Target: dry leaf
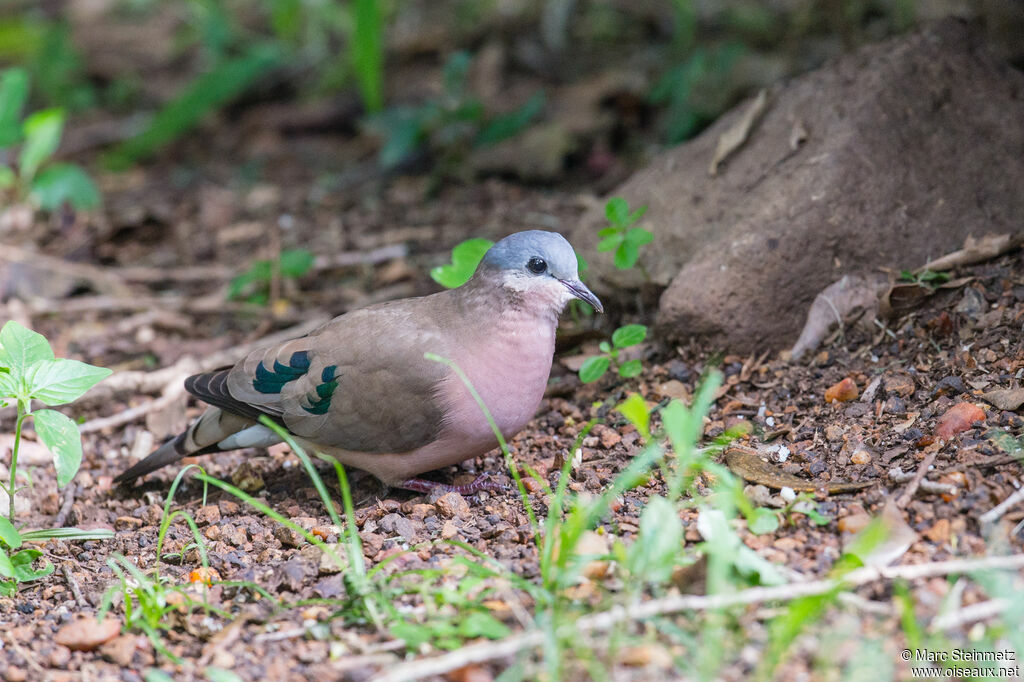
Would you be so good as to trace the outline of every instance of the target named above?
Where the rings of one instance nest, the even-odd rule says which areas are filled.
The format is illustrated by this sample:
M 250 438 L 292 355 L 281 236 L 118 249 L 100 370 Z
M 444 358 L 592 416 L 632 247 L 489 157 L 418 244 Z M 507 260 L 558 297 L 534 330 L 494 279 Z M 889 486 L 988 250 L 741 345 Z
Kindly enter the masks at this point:
M 963 402 L 955 405 L 939 418 L 934 431 L 935 436 L 944 440 L 948 440 L 960 433 L 969 430 L 974 423 L 986 420 L 986 413 L 975 404 Z
M 716 176 L 719 164 L 729 157 L 745 143 L 751 131 L 767 107 L 767 91 L 762 89 L 741 117 L 727 130 L 719 137 L 716 149 L 709 168 L 709 175 Z
M 856 399 L 858 395 L 858 390 L 856 384 L 851 377 L 847 377 L 827 389 L 824 396 L 826 403 L 841 402 L 846 402 Z
M 957 267 L 986 261 L 1019 247 L 1024 241 L 1024 234 L 1007 234 L 993 235 L 989 234 L 977 240 L 971 236 L 967 236 L 963 249 L 946 255 L 927 263 L 914 272 L 918 273 L 928 270 L 935 272 L 949 270 Z
M 1015 389 L 999 389 L 990 391 L 985 393 L 980 396 L 985 401 L 1002 410 L 1011 411 L 1016 411 L 1024 402 L 1024 388 L 1017 388 Z

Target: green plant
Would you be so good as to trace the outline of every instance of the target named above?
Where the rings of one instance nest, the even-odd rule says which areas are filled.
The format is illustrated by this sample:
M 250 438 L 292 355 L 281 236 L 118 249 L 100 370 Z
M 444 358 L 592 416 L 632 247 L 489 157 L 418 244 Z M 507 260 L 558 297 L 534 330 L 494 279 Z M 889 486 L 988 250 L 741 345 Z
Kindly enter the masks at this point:
M 393 168 L 425 146 L 438 155 L 442 172 L 459 162 L 470 147 L 492 145 L 519 134 L 542 112 L 545 102 L 544 93 L 537 92 L 520 108 L 506 114 L 488 116 L 481 102 L 467 92 L 466 81 L 472 58 L 467 52 L 455 52 L 443 66 L 443 93 L 416 106 L 393 107 L 368 120 L 367 126 L 384 140 L 378 156 L 381 167 Z
M 148 157 L 193 128 L 208 114 L 223 106 L 241 94 L 259 79 L 281 63 L 282 56 L 277 46 L 260 42 L 238 56 L 221 60 L 212 69 L 196 78 L 152 117 L 146 127 L 137 135 L 121 143 L 105 157 L 106 164 L 115 169 L 123 169 L 140 160 Z
M 581 381 L 585 383 L 590 383 L 598 380 L 614 365 L 619 375 L 625 378 L 631 378 L 639 375 L 642 371 L 642 361 L 638 358 L 623 362 L 619 362 L 620 351 L 643 342 L 646 337 L 647 327 L 639 324 L 631 324 L 618 328 L 612 335 L 611 342 L 605 341 L 600 342 L 599 348 L 602 354 L 587 359 L 580 368 L 578 373 Z
M 254 304 L 266 305 L 270 299 L 271 285 L 276 273 L 283 279 L 297 279 L 308 273 L 314 264 L 314 255 L 307 249 L 292 249 L 282 251 L 276 263 L 270 260 L 256 260 L 246 271 L 232 279 L 229 285 L 227 295 L 229 299 L 240 299 Z
M 731 102 L 723 97 L 730 94 L 728 79 L 737 62 L 748 50 L 743 44 L 729 43 L 708 47 L 700 47 L 690 50 L 692 39 L 685 38 L 679 43 L 686 56 L 667 70 L 654 85 L 649 96 L 652 103 L 666 107 L 664 134 L 669 144 L 677 144 L 694 136 L 728 107 Z M 684 25 L 687 20 L 684 13 L 680 18 Z
M 61 140 L 65 115 L 61 108 L 52 108 L 32 113 L 22 121 L 21 116 L 29 94 L 29 76 L 23 68 L 10 68 L 0 76 L 0 191 L 13 190 L 20 200 L 29 200 L 45 210 L 55 210 L 67 202 L 77 209 L 90 209 L 100 204 L 99 192 L 89 176 L 79 165 L 50 161 Z M 13 146 L 22 145 L 14 166 Z
M 940 285 L 949 281 L 951 277 L 949 273 L 926 270 L 916 272 L 909 270 L 901 270 L 900 275 L 900 281 L 911 283 L 930 289 L 934 290 Z
M 653 234 L 646 229 L 632 226 L 646 213 L 647 207 L 642 206 L 631 213 L 627 201 L 617 196 L 605 202 L 605 215 L 610 225 L 600 230 L 597 234 L 602 238 L 597 247 L 599 252 L 614 252 L 614 265 L 620 269 L 630 269 L 636 265 L 640 255 L 640 247 L 653 242 Z
M 193 468 L 204 471 L 196 465 L 189 465 L 181 470 L 175 478 L 165 500 L 158 533 L 156 555 L 158 564 L 167 558 L 163 550 L 169 528 L 176 518 L 182 518 L 190 529 L 203 569 L 190 575 L 187 583 L 178 584 L 155 568 L 149 572 L 141 571 L 129 558 L 116 553 L 106 562 L 119 581 L 105 591 L 97 616 L 102 620 L 113 606 L 115 595 L 119 593 L 122 598 L 125 631 L 138 630 L 147 636 L 154 648 L 170 660 L 179 664 L 180 660 L 164 646 L 161 634 L 174 626 L 174 614 L 188 614 L 200 608 L 208 615 L 212 614 L 230 619 L 229 613 L 211 604 L 207 599 L 207 588 L 213 584 L 205 544 L 195 521 L 186 510 L 171 511 L 170 506 L 186 473 Z M 273 603 L 273 596 L 253 583 L 244 581 L 232 582 L 217 580 L 216 584 L 226 587 L 238 587 L 247 588 Z M 205 505 L 207 488 L 204 484 L 203 501 Z
M 23 427 L 28 419 L 32 417 L 38 437 L 53 454 L 58 486 L 68 485 L 81 463 L 82 449 L 77 424 L 58 411 L 46 409 L 33 411 L 32 400 L 51 406 L 58 405 L 75 400 L 95 384 L 110 374 L 110 370 L 67 359 L 56 359 L 45 337 L 9 320 L 0 330 L 0 406 L 6 405 L 8 400 L 15 400 L 17 407 L 14 444 L 12 448 L 8 482 L 0 484 L 8 499 L 7 518 L 0 517 L 0 594 L 11 595 L 16 591 L 18 583 L 40 578 L 53 572 L 54 566 L 47 560 L 40 569 L 33 568 L 35 560 L 41 558 L 41 552 L 33 548 L 21 548 L 24 541 L 54 538 L 71 539 L 100 539 L 113 536 L 109 531 L 83 531 L 71 528 L 24 531 L 15 527 L 15 495 L 20 489 L 17 484 L 17 466 Z
M 9 497 L 8 520 L 14 524 L 17 462 L 23 426 L 28 418 L 32 417 L 37 435 L 53 454 L 58 486 L 62 487 L 70 482 L 80 466 L 82 454 L 81 440 L 76 423 L 59 411 L 44 409 L 33 412 L 32 401 L 36 400 L 48 406 L 60 405 L 75 400 L 97 383 L 111 374 L 111 370 L 68 359 L 56 358 L 45 337 L 13 321 L 8 321 L 0 330 L 0 404 L 6 404 L 7 398 L 17 402 L 17 415 L 14 443 L 11 458 L 9 484 L 0 486 Z
M 430 272 L 431 278 L 439 284 L 447 288 L 455 288 L 460 286 L 470 279 L 489 248 L 494 245 L 492 241 L 482 238 L 474 238 L 464 241 L 453 247 L 450 264 L 435 267 Z

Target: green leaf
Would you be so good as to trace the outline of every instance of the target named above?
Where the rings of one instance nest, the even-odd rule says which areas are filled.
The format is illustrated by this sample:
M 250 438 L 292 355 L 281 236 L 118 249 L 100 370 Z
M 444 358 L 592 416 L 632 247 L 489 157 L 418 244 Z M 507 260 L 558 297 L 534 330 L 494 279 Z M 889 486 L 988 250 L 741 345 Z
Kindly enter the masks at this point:
M 603 239 L 598 244 L 596 249 L 600 252 L 607 252 L 616 250 L 623 243 L 624 237 L 621 232 L 616 231 L 615 233 Z
M 43 209 L 52 211 L 61 207 L 65 201 L 79 211 L 97 207 L 100 203 L 100 195 L 96 186 L 86 172 L 78 165 L 66 163 L 55 163 L 50 165 L 37 175 L 31 185 L 31 197 Z
M 624 242 L 625 243 L 638 248 L 641 246 L 651 243 L 654 239 L 653 233 L 643 228 L 631 228 L 625 235 Z
M 0 549 L 0 577 L 7 578 L 9 579 L 14 577 L 14 567 L 10 559 L 4 550 Z M 0 588 L 2 588 L 1 584 Z
M 22 131 L 20 124 L 21 113 L 28 96 L 29 80 L 27 72 L 22 68 L 15 67 L 7 70 L 0 76 L 0 149 L 9 147 L 17 143 L 21 139 Z
M 457 245 L 452 252 L 452 261 L 450 265 L 439 266 L 432 269 L 430 274 L 432 279 L 446 288 L 455 288 L 467 282 L 472 276 L 481 260 L 493 244 L 490 240 L 479 238 L 473 238 L 465 241 Z
M 11 562 L 13 569 L 13 578 L 19 582 L 25 582 L 38 579 L 47 576 L 54 572 L 55 567 L 50 561 L 46 560 L 44 566 L 40 569 L 33 569 L 32 566 L 36 559 L 42 556 L 42 552 L 37 549 L 31 548 L 21 550 L 10 557 Z
M 62 487 L 71 481 L 80 467 L 82 456 L 82 450 L 80 434 L 75 422 L 60 412 L 44 409 L 34 413 L 34 424 L 36 432 L 40 439 L 54 455 L 54 462 L 57 473 L 58 486 Z
M 628 567 L 632 574 L 643 580 L 654 583 L 664 583 L 670 578 L 683 543 L 683 531 L 677 511 L 672 503 L 664 497 L 654 496 L 648 502 L 641 515 L 637 539 L 630 547 L 627 553 Z
M 756 535 L 762 535 L 773 532 L 779 527 L 779 521 L 778 516 L 773 510 L 761 507 L 754 509 L 747 520 L 749 531 Z
M 612 349 L 611 344 L 607 341 L 601 341 L 599 344 L 599 349 L 604 353 L 611 353 Z
M 70 402 L 77 399 L 97 383 L 111 374 L 112 370 L 87 364 L 76 360 L 60 358 L 51 360 L 42 360 L 34 364 L 26 374 L 26 383 L 31 397 L 51 406 Z
M 0 190 L 2 190 L 13 186 L 16 182 L 16 175 L 12 169 L 6 165 L 0 164 Z
M 83 529 L 65 527 L 61 528 L 47 528 L 22 531 L 21 536 L 24 541 L 30 541 L 52 539 L 75 540 L 95 540 L 108 539 L 114 537 L 113 531 L 106 529 Z
M 492 145 L 517 135 L 529 126 L 532 121 L 541 113 L 545 104 L 545 97 L 543 92 L 537 92 L 521 107 L 505 114 L 494 117 L 480 133 L 477 137 L 476 144 L 483 146 Z
M 427 628 L 412 623 L 404 622 L 399 622 L 390 626 L 389 630 L 392 636 L 405 642 L 407 647 L 411 650 L 419 649 L 422 645 L 431 641 L 432 637 L 431 631 Z
M 149 668 L 143 674 L 144 682 L 174 682 L 174 678 L 166 672 L 156 668 Z
M 643 342 L 646 337 L 647 331 L 647 327 L 640 324 L 630 324 L 619 328 L 612 334 L 612 342 L 615 347 L 620 349 L 636 345 Z
M 387 169 L 395 167 L 408 157 L 417 149 L 424 139 L 426 134 L 424 122 L 419 112 L 407 107 L 390 109 L 373 119 L 371 127 L 380 133 L 385 140 L 378 154 L 378 162 L 381 167 Z
M 641 359 L 634 359 L 623 363 L 619 367 L 618 371 L 619 375 L 625 378 L 632 378 L 641 374 L 643 370 Z
M 243 678 L 233 671 L 213 666 L 209 666 L 205 668 L 205 676 L 209 682 L 243 682 Z
M 12 398 L 16 398 L 20 392 L 19 378 L 7 370 L 0 372 L 0 407 L 3 403 L 2 398 L 8 397 Z
M 352 58 L 358 86 L 366 109 L 372 113 L 382 111 L 384 102 L 384 59 L 383 20 L 379 0 L 355 0 L 355 29 L 352 35 Z
M 275 46 L 265 43 L 258 43 L 241 56 L 220 62 L 213 70 L 196 78 L 175 98 L 156 114 L 143 132 L 119 145 L 106 159 L 108 163 L 116 168 L 123 168 L 140 159 L 149 156 L 196 126 L 204 116 L 230 101 L 246 90 L 259 78 L 277 66 L 280 60 L 279 50 Z
M 460 621 L 458 631 L 462 637 L 471 638 L 484 637 L 490 639 L 501 639 L 511 634 L 510 628 L 487 612 L 473 611 Z
M 6 517 L 0 516 L 0 539 L 7 548 L 14 550 L 21 546 L 22 542 L 21 535 L 13 525 Z
M 620 197 L 613 197 L 606 202 L 605 208 L 605 212 L 607 220 L 614 225 L 618 226 L 625 222 L 629 215 L 629 207 L 627 201 Z
M 31 182 L 37 171 L 54 153 L 58 147 L 64 124 L 64 111 L 58 108 L 53 108 L 34 113 L 25 120 L 24 127 L 25 142 L 19 156 L 19 173 L 23 182 Z
M 650 415 L 646 404 L 642 397 L 636 393 L 632 393 L 620 404 L 615 408 L 633 424 L 645 439 L 649 438 L 649 429 Z
M 609 368 L 610 362 L 609 357 L 601 355 L 589 358 L 584 362 L 579 371 L 579 378 L 584 383 L 591 383 L 601 378 Z
M 616 268 L 624 270 L 632 268 L 639 259 L 639 251 L 636 245 L 624 241 L 615 252 L 613 261 Z
M 49 343 L 43 335 L 28 329 L 17 322 L 12 320 L 5 323 L 0 330 L 0 366 L 8 367 L 14 377 L 22 377 L 33 364 L 41 360 L 53 359 L 54 355 Z
M 315 257 L 313 253 L 306 249 L 293 249 L 282 251 L 280 257 L 280 269 L 281 275 L 285 277 L 296 278 L 302 277 L 309 272 L 314 263 Z

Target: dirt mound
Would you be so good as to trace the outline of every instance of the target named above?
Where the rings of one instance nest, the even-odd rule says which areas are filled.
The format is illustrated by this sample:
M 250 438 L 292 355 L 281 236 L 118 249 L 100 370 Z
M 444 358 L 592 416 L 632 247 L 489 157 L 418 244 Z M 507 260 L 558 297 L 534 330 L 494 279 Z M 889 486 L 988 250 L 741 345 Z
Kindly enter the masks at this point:
M 878 267 L 911 268 L 961 246 L 967 236 L 1020 230 L 1024 205 L 1024 75 L 993 57 L 966 24 L 950 19 L 908 36 L 866 48 L 768 92 L 768 107 L 744 146 L 708 175 L 719 138 L 743 117 L 750 105 L 743 103 L 690 143 L 668 151 L 614 192 L 634 205 L 649 205 L 644 224 L 657 235 L 642 261 L 655 285 L 668 286 L 660 300 L 659 323 L 673 339 L 694 334 L 737 351 L 782 347 L 792 342 L 816 293 L 845 274 Z M 603 293 L 640 287 L 639 273 L 614 270 L 610 257 L 592 261 L 595 286 Z M 571 239 L 584 253 L 594 246 L 601 216 L 595 212 L 582 220 Z

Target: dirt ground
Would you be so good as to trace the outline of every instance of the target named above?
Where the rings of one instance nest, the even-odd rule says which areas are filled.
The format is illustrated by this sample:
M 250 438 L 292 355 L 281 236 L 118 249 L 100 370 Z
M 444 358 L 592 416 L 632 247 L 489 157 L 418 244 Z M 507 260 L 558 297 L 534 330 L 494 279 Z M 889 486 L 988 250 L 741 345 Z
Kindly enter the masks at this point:
M 22 457 L 33 485 L 21 494 L 21 519 L 32 527 L 73 526 L 114 530 L 112 541 L 48 542 L 42 548 L 58 570 L 0 601 L 0 676 L 7 680 L 141 680 L 146 669 L 160 668 L 176 679 L 200 679 L 205 666 L 231 669 L 245 680 L 371 679 L 416 654 L 435 654 L 443 648 L 427 644 L 409 651 L 405 642 L 366 623 L 346 624 L 333 605 L 346 596 L 345 577 L 297 534 L 226 494 L 185 478 L 171 507 L 191 512 L 203 537 L 216 583 L 206 595 L 216 612 L 175 613 L 160 639 L 177 664 L 136 631 L 82 652 L 55 642 L 56 633 L 82 615 L 95 613 L 116 577 L 107 560 L 119 553 L 146 572 L 155 568 L 172 584 L 192 583 L 201 558 L 182 520 L 170 525 L 161 558 L 156 552 L 164 501 L 178 468 L 162 469 L 134 487 L 113 486 L 113 478 L 204 409 L 179 390 L 185 375 L 231 361 L 233 348 L 371 303 L 435 291 L 428 274 L 460 240 L 535 228 L 564 231 L 597 201 L 594 190 L 613 185 L 644 158 L 590 156 L 555 184 L 540 186 L 493 174 L 472 181 L 435 183 L 429 175 L 382 174 L 361 136 L 296 124 L 304 110 L 298 106 L 215 120 L 156 162 L 121 175 L 100 174 L 105 206 L 93 216 L 56 215 L 4 237 L 8 256 L 0 264 L 3 315 L 47 335 L 57 355 L 115 369 L 115 376 L 65 411 L 83 422 L 84 459 L 73 484 L 59 491 L 49 456 L 31 441 Z M 568 367 L 619 324 L 651 321 L 630 304 L 590 319 L 565 319 L 549 391 L 534 421 L 510 442 L 516 459 L 552 479 L 588 419 L 601 421 L 582 442 L 582 457 L 572 468 L 571 490 L 599 494 L 642 448 L 640 434 L 612 408 L 635 391 L 652 406 L 690 397 L 707 369 L 718 366 L 726 378 L 703 431 L 710 440 L 733 428 L 743 433 L 723 461 L 749 481 L 747 496 L 761 506 L 784 506 L 778 490 L 802 480 L 824 522 L 793 512 L 775 532 L 756 536 L 741 524 L 736 528 L 746 546 L 804 580 L 826 577 L 851 535 L 892 502 L 905 518 L 903 565 L 1024 549 L 1024 506 L 1011 507 L 992 525 L 980 518 L 1020 488 L 1021 460 L 1012 443 L 1024 436 L 1018 398 L 1024 367 L 1024 254 L 1017 251 L 952 273 L 960 284 L 922 296 L 899 318 L 849 329 L 799 364 L 777 354 L 743 358 L 696 345 L 666 346 L 654 334 L 640 350 L 645 371 L 633 380 L 612 375 L 584 386 Z M 383 489 L 374 479 L 353 472 L 356 519 L 367 565 L 460 588 L 459 540 L 530 580 L 540 571 L 527 516 L 515 491 L 431 496 Z M 213 476 L 247 486 L 259 500 L 332 546 L 344 541 L 295 456 L 284 446 L 195 459 Z M 309 274 L 276 286 L 269 306 L 227 301 L 229 280 L 259 258 L 302 247 L 319 256 Z M 890 662 L 904 645 L 899 614 L 879 607 L 893 596 L 889 582 L 858 588 L 862 612 L 832 616 L 828 627 L 874 637 Z M 673 678 L 683 646 L 655 634 L 656 649 L 601 660 L 611 679 Z M 644 502 L 664 485 L 657 476 L 623 496 L 600 527 L 628 545 L 635 536 Z M 744 637 L 720 674 L 727 679 L 747 679 L 766 636 L 755 607 L 739 615 Z M 848 646 L 826 655 L 819 639 L 799 639 L 779 675 L 786 680 L 810 675 L 822 655 L 844 665 L 859 654 Z M 511 483 L 499 451 L 433 475 L 439 481 L 464 483 L 487 471 L 500 483 Z M 514 632 L 525 628 L 524 605 L 508 586 L 496 590 L 487 607 Z M 948 439 L 936 437 L 938 421 L 959 403 L 977 404 L 986 416 Z M 954 586 L 943 577 L 915 583 L 914 596 L 922 615 L 934 615 Z M 500 655 L 438 679 L 492 681 L 515 660 Z M 405 582 L 395 606 L 413 615 L 435 608 Z M 852 399 L 828 405 L 825 392 L 847 378 L 856 386 Z M 700 542 L 696 508 L 681 511 L 688 546 Z M 0 410 L 0 435 L 13 433 L 14 414 Z M 545 510 L 546 496 L 531 488 L 534 511 Z M 985 596 L 969 586 L 961 601 L 969 605 Z M 328 469 L 322 470 L 334 499 L 342 499 Z M 689 591 L 697 580 L 683 575 L 678 588 Z M 0 462 L 6 462 L 10 439 L 0 442 Z M 686 614 L 664 620 L 686 628 Z M 949 635 L 955 642 L 967 637 L 962 627 Z
M 904 564 L 985 553 L 987 544 L 978 517 L 1015 491 L 1021 472 L 1019 459 L 999 446 L 997 429 L 1020 438 L 1024 425 L 1019 413 L 987 405 L 983 394 L 1017 386 L 1024 364 L 1020 321 L 1024 313 L 1024 266 L 1019 252 L 955 273 L 971 279 L 958 288 L 938 291 L 908 315 L 870 333 L 849 331 L 804 365 L 769 357 L 717 356 L 702 348 L 644 346 L 644 374 L 630 381 L 610 376 L 586 386 L 557 361 L 551 389 L 535 420 L 511 442 L 517 459 L 545 473 L 569 450 L 583 424 L 593 416 L 604 420 L 585 441 L 570 488 L 598 493 L 640 448 L 638 433 L 610 408 L 631 390 L 653 403 L 691 395 L 699 376 L 714 363 L 727 378 L 704 431 L 709 438 L 743 421 L 753 428 L 738 444 L 780 460 L 768 474 L 798 476 L 820 488 L 837 481 L 869 483 L 855 494 L 817 494 L 817 507 L 830 521 L 818 526 L 799 513 L 772 534 L 756 536 L 741 528 L 743 541 L 763 557 L 810 578 L 824 576 L 840 553 L 844 534 L 906 490 L 908 477 L 926 457 L 932 462 L 917 493 L 901 503 L 914 534 Z M 48 252 L 65 256 L 83 250 L 110 275 L 125 277 L 131 298 L 88 293 L 64 299 L 56 310 L 10 300 L 7 314 L 49 335 L 57 352 L 125 372 L 173 367 L 184 358 L 208 356 L 321 313 L 332 314 L 380 298 L 426 292 L 434 286 L 424 274 L 458 239 L 540 226 L 555 230 L 578 215 L 584 202 L 572 193 L 529 189 L 499 181 L 445 188 L 437 200 L 421 201 L 422 181 L 402 178 L 369 192 L 361 185 L 288 206 L 275 186 L 305 182 L 286 164 L 267 164 L 283 174 L 246 189 L 210 174 L 169 192 L 164 168 L 135 173 L 126 187 L 110 191 L 105 225 L 52 222 Z M 33 526 L 73 525 L 115 530 L 112 542 L 49 542 L 44 551 L 59 568 L 53 577 L 26 585 L 15 599 L 0 599 L 6 646 L 0 664 L 7 679 L 135 679 L 148 666 L 176 669 L 139 634 L 123 634 L 92 652 L 73 651 L 54 642 L 55 633 L 79 613 L 95 611 L 114 576 L 105 560 L 116 551 L 146 570 L 159 565 L 155 552 L 163 500 L 176 471 L 164 469 L 133 489 L 113 487 L 112 478 L 203 408 L 178 396 L 160 403 L 161 385 L 107 393 L 72 410 L 85 420 L 85 459 L 74 484 L 59 492 L 45 458 L 28 459 L 34 485 L 25 495 Z M 283 609 L 243 588 L 213 587 L 209 598 L 234 616 L 233 620 L 194 613 L 163 637 L 168 651 L 187 660 L 232 668 L 246 679 L 366 679 L 405 655 L 402 644 L 369 628 L 346 628 L 316 601 L 344 594 L 343 578 L 297 535 L 223 493 L 212 492 L 203 506 L 201 486 L 186 479 L 174 504 L 193 513 L 207 542 L 210 565 L 223 581 L 252 581 L 268 591 Z M 434 498 L 381 488 L 373 479 L 356 477 L 355 493 L 360 534 L 370 566 L 399 553 L 386 570 L 443 569 L 459 551 L 440 539 L 461 539 L 530 579 L 539 570 L 524 511 L 514 492 Z M 384 246 L 406 245 L 409 253 L 378 262 L 319 269 L 283 291 L 277 319 L 264 308 L 201 305 L 222 296 L 227 262 L 242 263 L 268 239 L 260 215 L 277 215 L 282 245 L 304 244 L 318 253 L 370 254 Z M 229 480 L 251 479 L 258 499 L 333 544 L 340 538 L 304 473 L 284 446 L 270 451 L 243 451 L 200 460 L 211 474 Z M 629 543 L 646 495 L 661 488 L 657 478 L 627 495 L 602 525 Z M 937 419 L 960 401 L 983 405 L 986 419 L 947 443 L 933 438 Z M 184 552 L 184 559 L 159 562 L 162 575 L 182 582 L 199 563 L 186 526 L 178 522 L 171 526 L 164 552 Z M 439 480 L 465 482 L 484 470 L 509 483 L 499 452 L 437 474 Z M 1019 551 L 1024 510 L 1016 508 L 1003 515 L 1003 540 Z M 847 377 L 857 385 L 857 400 L 828 405 L 825 390 Z M 136 420 L 96 430 L 90 424 L 141 405 L 149 406 Z M 684 512 L 687 542 L 699 541 L 694 512 Z M 776 490 L 748 488 L 748 494 L 769 505 Z M 476 671 L 486 680 L 509 662 L 501 659 Z M 565 339 L 563 355 L 577 354 L 582 336 Z M 620 665 L 622 678 L 644 678 L 644 669 Z M 926 587 L 941 594 L 949 585 L 938 579 Z M 102 242 L 81 235 L 105 229 Z

